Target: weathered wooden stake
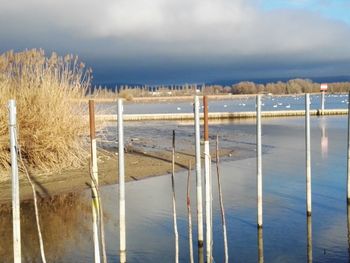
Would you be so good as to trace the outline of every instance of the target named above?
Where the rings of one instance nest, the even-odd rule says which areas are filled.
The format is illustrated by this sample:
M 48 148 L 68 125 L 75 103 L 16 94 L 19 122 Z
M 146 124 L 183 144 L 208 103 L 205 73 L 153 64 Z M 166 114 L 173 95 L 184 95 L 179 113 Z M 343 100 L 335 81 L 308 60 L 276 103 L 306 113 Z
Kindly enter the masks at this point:
M 350 204 L 350 93 L 349 91 L 348 98 L 348 128 L 347 145 L 347 203 Z
M 312 263 L 313 261 L 312 241 L 312 218 L 311 216 L 307 216 L 307 261 L 308 263 Z
M 16 127 L 16 104 L 15 100 L 9 100 L 8 104 L 9 112 L 9 121 L 10 143 L 11 160 L 12 190 L 12 204 L 13 226 L 13 245 L 14 259 L 14 263 L 21 263 L 21 243 L 20 220 L 20 202 L 19 183 L 18 170 L 17 155 L 18 153 Z
M 262 228 L 258 228 L 258 261 L 259 263 L 263 263 L 264 261 L 264 255 L 263 238 L 263 230 Z
M 262 154 L 261 133 L 261 95 L 257 95 L 256 100 L 256 146 L 257 174 L 257 225 L 260 229 L 263 225 L 263 216 L 262 195 Z
M 174 177 L 175 173 L 175 130 L 173 130 L 172 145 L 172 174 L 171 178 L 172 186 L 172 196 L 173 216 L 174 231 L 175 239 L 175 262 L 178 263 L 179 261 L 179 255 L 178 232 L 177 223 L 176 208 L 176 204 L 175 185 L 175 181 Z
M 198 246 L 202 247 L 203 245 L 203 211 L 202 188 L 202 181 L 201 166 L 201 162 L 200 129 L 200 117 L 199 110 L 200 106 L 199 97 L 195 96 L 194 104 L 194 108 L 195 130 L 195 147 L 196 169 L 196 184 L 197 192 L 196 190 L 197 198 L 197 211 L 198 233 Z
M 217 133 L 216 142 L 216 162 L 217 176 L 218 188 L 220 205 L 221 215 L 223 232 L 224 244 L 224 250 L 225 258 L 224 262 L 227 263 L 228 263 L 228 259 L 229 257 L 228 253 L 227 234 L 226 225 L 225 212 L 224 208 L 222 192 L 220 176 L 220 171 L 219 164 L 220 160 L 219 155 L 219 137 Z
M 208 119 L 208 101 L 207 96 L 203 96 L 204 112 L 204 144 L 205 166 L 205 191 L 206 213 L 206 247 L 207 263 L 212 263 L 212 188 L 211 184 L 212 180 L 211 175 L 211 168 L 210 153 L 209 142 Z
M 94 254 L 94 263 L 100 263 L 100 255 L 99 226 L 98 228 L 99 222 L 99 202 L 96 187 L 98 183 L 98 179 L 97 156 L 96 142 L 95 123 L 95 106 L 93 100 L 89 100 L 89 114 L 90 128 L 91 150 L 91 158 L 92 176 L 93 178 L 91 186 L 92 204 L 93 229 Z
M 118 159 L 119 175 L 119 217 L 120 239 L 120 262 L 122 263 L 126 262 L 126 233 L 125 210 L 125 171 L 124 164 L 125 166 L 124 155 L 124 139 L 123 116 L 123 103 L 122 99 L 118 99 L 118 119 L 117 117 L 118 123 L 118 153 L 119 161 Z
M 307 202 L 307 216 L 311 216 L 312 207 L 311 206 L 311 158 L 310 137 L 310 101 L 309 94 L 305 94 L 305 128 L 306 126 L 305 133 L 306 154 L 306 192 L 307 198 L 306 196 Z
M 191 167 L 191 161 L 189 161 L 188 168 L 187 188 L 187 203 L 188 221 L 188 228 L 189 244 L 190 262 L 190 263 L 194 263 L 193 251 L 193 247 L 192 230 L 192 221 L 191 210 L 190 191 L 190 185 Z

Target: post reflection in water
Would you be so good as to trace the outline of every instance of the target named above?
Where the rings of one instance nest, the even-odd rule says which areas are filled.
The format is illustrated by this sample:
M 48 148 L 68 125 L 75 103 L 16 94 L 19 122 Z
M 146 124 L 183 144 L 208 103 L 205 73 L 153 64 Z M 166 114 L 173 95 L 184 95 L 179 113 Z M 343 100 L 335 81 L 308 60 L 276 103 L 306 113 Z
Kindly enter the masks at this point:
M 258 230 L 258 261 L 259 263 L 263 263 L 264 261 L 264 255 L 263 238 L 263 229 L 259 227 Z
M 204 263 L 203 245 L 198 245 L 198 262 L 200 263 Z
M 313 262 L 312 245 L 312 218 L 311 216 L 307 216 L 307 262 L 309 263 Z
M 326 125 L 325 118 L 322 118 L 320 122 L 321 130 L 321 147 L 322 159 L 326 159 L 328 155 L 328 137 L 326 131 Z
M 347 229 L 348 245 L 348 256 L 350 262 L 350 203 L 348 203 L 347 206 Z
M 67 247 L 72 247 L 71 253 L 80 248 L 86 246 L 90 246 L 89 239 L 81 237 L 89 231 L 90 225 L 84 223 L 89 223 L 91 214 L 90 207 L 85 204 L 88 202 L 81 202 L 80 196 L 76 194 L 66 194 L 68 195 L 56 196 L 41 200 L 38 204 L 39 205 L 40 217 L 42 228 L 43 240 L 45 245 L 45 249 L 48 262 L 53 262 L 59 259 L 66 262 L 72 258 L 64 258 L 62 255 L 69 253 Z M 37 230 L 33 227 L 36 223 L 34 214 L 34 210 L 32 201 L 28 201 L 21 204 L 21 226 L 22 230 L 25 234 L 22 239 L 23 262 L 40 262 L 40 255 Z M 3 237 L 11 236 L 12 226 L 11 207 L 3 204 L 0 208 L 0 235 Z M 10 262 L 13 260 L 12 249 L 12 240 L 9 241 L 6 237 L 0 240 L 0 262 Z

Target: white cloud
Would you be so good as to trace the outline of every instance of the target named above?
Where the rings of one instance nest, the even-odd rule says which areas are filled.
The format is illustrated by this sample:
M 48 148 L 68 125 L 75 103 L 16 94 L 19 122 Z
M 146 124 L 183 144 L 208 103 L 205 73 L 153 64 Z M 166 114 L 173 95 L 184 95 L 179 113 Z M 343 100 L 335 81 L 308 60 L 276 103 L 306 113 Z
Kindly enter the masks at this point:
M 1 0 L 0 19 L 0 34 L 4 40 L 9 37 L 8 45 L 21 43 L 60 49 L 80 51 L 85 54 L 92 53 L 96 56 L 126 57 L 145 54 L 150 56 L 155 55 L 194 58 L 207 57 L 233 61 L 239 57 L 242 61 L 245 57 L 271 60 L 275 57 L 281 60 L 288 59 L 295 61 L 342 61 L 350 59 L 350 28 L 347 24 L 321 17 L 315 13 L 298 10 L 276 10 L 264 11 L 260 6 L 261 0 L 104 0 L 46 1 L 42 0 Z

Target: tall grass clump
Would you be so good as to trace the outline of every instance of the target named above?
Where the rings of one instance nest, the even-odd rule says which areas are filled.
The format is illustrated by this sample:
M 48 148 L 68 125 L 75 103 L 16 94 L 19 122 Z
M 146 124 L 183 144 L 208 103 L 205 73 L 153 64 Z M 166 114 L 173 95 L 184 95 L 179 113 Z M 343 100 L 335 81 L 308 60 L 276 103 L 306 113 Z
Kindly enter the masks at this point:
M 9 99 L 15 99 L 17 104 L 17 125 L 18 141 L 24 162 L 32 169 L 44 171 L 52 171 L 81 166 L 85 160 L 86 156 L 85 138 L 86 122 L 83 117 L 84 105 L 72 101 L 76 101 L 84 97 L 91 81 L 91 71 L 85 69 L 84 64 L 79 62 L 77 57 L 70 55 L 63 57 L 53 53 L 47 58 L 43 50 L 34 49 L 16 53 L 12 51 L 0 55 L 0 169 L 9 169 L 10 152 L 9 147 L 8 118 L 7 103 Z

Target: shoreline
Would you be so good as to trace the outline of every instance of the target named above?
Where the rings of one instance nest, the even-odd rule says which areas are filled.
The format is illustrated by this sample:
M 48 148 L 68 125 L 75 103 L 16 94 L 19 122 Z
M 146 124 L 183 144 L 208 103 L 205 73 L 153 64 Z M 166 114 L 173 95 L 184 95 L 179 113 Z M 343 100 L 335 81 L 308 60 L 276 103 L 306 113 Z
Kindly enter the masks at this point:
M 39 199 L 43 199 L 63 194 L 78 193 L 90 188 L 91 181 L 88 169 L 88 165 L 81 168 L 64 170 L 60 172 L 48 174 L 41 174 L 33 176 L 33 171 L 30 172 L 32 179 L 35 184 L 37 194 Z M 134 151 L 125 153 L 125 182 L 137 181 L 157 176 L 163 176 L 171 173 L 171 160 L 172 156 L 170 151 L 161 151 L 149 153 Z M 118 160 L 117 155 L 103 151 L 98 151 L 98 160 L 99 186 L 118 184 Z M 176 152 L 175 172 L 182 170 L 188 169 L 188 161 L 191 161 L 193 168 L 195 161 L 194 153 L 182 151 L 183 152 Z M 0 187 L 0 205 L 11 205 L 11 185 L 10 178 L 2 176 Z M 22 203 L 33 199 L 32 191 L 30 186 L 24 175 L 20 173 L 20 198 Z M 231 149 L 224 148 L 220 150 L 220 156 L 228 160 L 236 160 L 246 157 L 240 154 L 236 151 Z M 202 162 L 204 160 L 202 155 Z
M 168 120 L 175 121 L 194 120 L 194 113 L 161 113 L 159 114 L 124 114 L 123 119 L 125 121 L 159 121 Z M 209 112 L 208 116 L 210 120 L 225 119 L 241 119 L 256 118 L 256 111 L 249 111 L 247 112 Z M 289 110 L 287 111 L 262 111 L 261 114 L 263 118 L 286 117 L 305 116 L 305 110 Z M 325 110 L 310 110 L 310 115 L 314 116 L 329 115 L 344 115 L 348 114 L 348 109 L 327 109 Z M 96 116 L 96 120 L 101 121 L 117 121 L 117 114 L 100 114 Z M 203 119 L 203 113 L 200 113 L 200 118 Z

